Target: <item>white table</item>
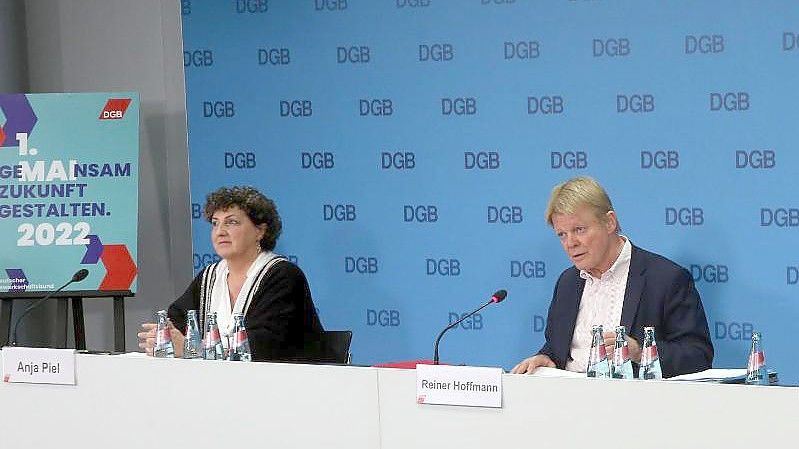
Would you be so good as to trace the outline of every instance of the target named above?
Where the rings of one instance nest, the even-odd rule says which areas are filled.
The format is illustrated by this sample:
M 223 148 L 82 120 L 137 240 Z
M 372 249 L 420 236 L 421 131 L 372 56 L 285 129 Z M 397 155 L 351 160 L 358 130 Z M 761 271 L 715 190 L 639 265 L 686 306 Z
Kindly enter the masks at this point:
M 415 370 L 313 365 L 172 360 L 137 357 L 77 355 L 77 386 L 0 384 L 0 448 L 30 447 L 131 448 L 154 447 L 209 448 L 222 447 L 267 448 L 456 448 L 515 447 L 546 448 L 599 447 L 694 448 L 792 447 L 799 436 L 799 388 L 704 384 L 680 382 L 611 381 L 591 379 L 540 378 L 508 374 L 503 377 L 503 409 L 421 405 L 415 403 Z
M 202 449 L 231 448 L 326 448 L 330 447 L 375 448 L 380 446 L 376 370 L 368 368 L 255 363 L 242 363 L 137 357 L 78 355 L 76 363 L 76 386 L 0 384 L 0 448 L 104 448 Z
M 671 449 L 686 448 L 717 449 L 761 447 L 788 448 L 799 442 L 799 388 L 691 383 L 675 381 L 631 381 L 578 378 L 534 378 L 529 376 L 508 374 L 503 377 L 503 409 L 493 409 L 438 406 L 422 406 L 412 403 L 415 392 L 415 373 L 411 371 L 379 370 L 382 449 L 427 447 L 464 449 L 469 448 L 587 448 Z

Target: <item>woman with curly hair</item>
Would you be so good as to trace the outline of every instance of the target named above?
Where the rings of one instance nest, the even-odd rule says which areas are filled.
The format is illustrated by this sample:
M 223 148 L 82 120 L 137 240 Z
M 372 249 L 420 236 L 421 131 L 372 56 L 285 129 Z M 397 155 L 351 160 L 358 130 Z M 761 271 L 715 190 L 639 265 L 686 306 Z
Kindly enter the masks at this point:
M 181 357 L 188 310 L 198 310 L 200 328 L 204 329 L 205 317 L 215 311 L 222 336 L 233 334 L 233 313 L 244 313 L 253 360 L 301 360 L 306 339 L 315 340 L 323 329 L 315 309 L 307 281 L 299 267 L 273 252 L 283 227 L 274 202 L 252 187 L 223 187 L 208 195 L 204 211 L 205 218 L 212 224 L 211 238 L 214 249 L 221 260 L 204 268 L 195 278 L 184 294 L 169 306 L 168 315 L 172 324 L 171 334 L 176 356 Z M 139 346 L 151 354 L 155 343 L 155 325 L 147 322 L 139 334 Z

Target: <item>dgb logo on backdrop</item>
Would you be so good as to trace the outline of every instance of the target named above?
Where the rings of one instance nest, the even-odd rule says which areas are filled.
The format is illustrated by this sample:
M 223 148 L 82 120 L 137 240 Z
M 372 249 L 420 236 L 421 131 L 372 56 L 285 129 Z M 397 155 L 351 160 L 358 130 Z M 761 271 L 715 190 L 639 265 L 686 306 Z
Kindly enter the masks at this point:
M 448 43 L 435 43 L 431 44 L 418 44 L 418 60 L 421 62 L 431 61 L 436 62 L 445 62 L 452 61 L 454 57 L 454 48 L 452 44 Z
M 361 45 L 359 46 L 353 46 L 345 47 L 339 46 L 336 50 L 337 55 L 336 60 L 338 64 L 344 64 L 348 63 L 357 64 L 366 64 L 370 62 L 370 46 Z
M 345 266 L 345 273 L 370 274 L 374 274 L 378 273 L 378 260 L 376 257 L 366 256 L 347 256 L 344 258 Z
M 787 285 L 795 285 L 799 284 L 799 266 L 787 266 L 786 271 Z
M 461 329 L 468 330 L 479 331 L 483 329 L 484 325 L 484 321 L 482 316 L 479 312 L 473 315 L 473 316 L 466 319 L 454 328 L 457 329 L 459 326 Z M 470 312 L 461 313 L 455 312 L 448 312 L 448 324 L 450 325 L 462 318 L 468 315 Z
M 225 169 L 253 169 L 257 167 L 256 156 L 254 152 L 224 152 L 224 165 Z
M 624 94 L 618 94 L 616 97 L 616 109 L 617 113 L 625 113 L 629 112 L 634 113 L 650 113 L 655 111 L 655 99 L 654 95 L 647 93 L 642 93 L 638 94 L 632 94 L 628 95 Z
M 751 338 L 754 327 L 752 323 L 746 322 L 732 322 L 716 321 L 714 324 L 714 335 L 717 340 L 722 340 L 726 339 L 733 340 L 750 340 Z
M 199 270 L 213 263 L 219 262 L 221 259 L 219 255 L 208 253 L 201 253 L 203 254 L 193 253 L 193 267 L 195 271 Z
M 266 13 L 268 10 L 268 0 L 235 0 L 235 9 L 236 13 L 241 14 L 249 14 Z
M 394 327 L 399 327 L 401 323 L 400 316 L 400 311 L 396 309 L 366 309 L 366 322 L 367 326 Z
M 799 50 L 799 33 L 791 32 L 785 31 L 787 32 L 783 32 L 782 39 L 782 51 L 794 51 Z
M 588 166 L 588 153 L 583 151 L 552 151 L 550 154 L 551 169 L 558 169 L 562 168 L 566 169 L 586 169 Z
M 665 150 L 647 151 L 641 151 L 641 169 L 675 169 L 679 168 L 679 152 L 676 150 Z
M 521 207 L 516 205 L 508 206 L 493 206 L 489 205 L 487 208 L 488 223 L 514 224 L 523 223 L 523 211 Z
M 414 152 L 402 151 L 398 151 L 396 152 L 381 152 L 381 169 L 384 170 L 390 169 L 405 170 L 413 170 L 416 166 L 416 156 Z
M 235 116 L 235 103 L 230 100 L 211 100 L 203 102 L 203 118 L 216 118 L 220 119 L 227 118 L 231 118 Z
M 712 35 L 686 35 L 684 42 L 684 50 L 685 54 L 696 54 L 697 52 L 701 54 L 714 54 L 724 52 L 724 35 L 714 34 Z
M 486 169 L 495 170 L 500 168 L 500 155 L 499 151 L 479 151 L 477 152 L 464 152 L 464 169 L 470 170 L 475 169 L 482 170 Z
M 383 99 L 359 99 L 359 115 L 363 117 L 366 116 L 380 116 L 385 117 L 393 115 L 393 101 L 387 97 Z
M 563 114 L 565 106 L 563 97 L 560 95 L 545 95 L 543 96 L 527 96 L 527 111 L 528 115 L 542 114 L 543 115 L 552 115 Z
M 530 260 L 510 260 L 510 277 L 513 278 L 542 279 L 546 277 L 546 262 L 538 260 L 536 261 Z
M 299 99 L 293 100 L 282 100 L 279 102 L 280 106 L 280 117 L 288 117 L 293 118 L 310 117 L 313 115 L 312 102 L 311 100 Z
M 403 210 L 404 218 L 404 222 L 433 223 L 437 222 L 439 217 L 438 212 L 438 207 L 434 205 L 404 205 Z
M 703 207 L 665 207 L 665 224 L 669 226 L 674 226 L 678 225 L 685 226 L 700 226 L 704 225 L 705 220 Z
M 696 264 L 690 264 L 690 271 L 695 282 L 716 283 L 725 283 L 729 282 L 729 270 L 727 265 L 719 264 L 708 264 L 704 265 Z
M 207 49 L 198 49 L 194 50 L 184 50 L 183 55 L 183 59 L 184 67 L 210 67 L 214 65 L 214 59 L 213 50 Z
M 345 10 L 348 8 L 348 4 L 347 0 L 314 0 L 314 11 L 320 12 L 327 11 L 337 12 Z
M 323 221 L 354 221 L 357 219 L 356 208 L 354 204 L 323 204 Z
M 258 48 L 257 53 L 258 61 L 258 65 L 273 65 L 277 66 L 280 65 L 285 66 L 291 63 L 290 49 L 283 47 L 281 48 Z
M 533 332 L 535 333 L 539 333 L 544 332 L 546 325 L 546 318 L 540 315 L 534 315 L 533 317 L 532 324 Z
M 484 5 L 508 5 L 513 4 L 517 1 L 515 0 L 480 0 L 481 4 Z
M 445 277 L 460 276 L 461 272 L 461 263 L 459 259 L 451 258 L 426 258 L 426 275 L 431 276 L 443 276 Z
M 738 169 L 750 168 L 755 169 L 773 169 L 776 165 L 776 152 L 773 150 L 764 149 L 766 150 L 735 150 L 735 167 Z
M 431 0 L 396 0 L 396 8 L 402 8 L 406 7 L 417 8 L 427 7 L 431 5 Z
M 761 208 L 760 213 L 760 225 L 763 226 L 792 227 L 799 227 L 799 209 L 795 208 Z
M 710 104 L 710 111 L 726 111 L 730 112 L 737 111 L 747 111 L 750 107 L 750 95 L 744 91 L 737 92 L 725 92 L 719 93 L 715 92 L 709 94 Z
M 517 42 L 506 41 L 503 43 L 504 57 L 505 60 L 511 60 L 515 59 L 526 60 L 535 59 L 540 56 L 540 45 L 538 41 L 529 40 L 527 41 L 515 41 Z
M 332 152 L 317 152 L 305 151 L 301 153 L 301 169 L 319 169 L 317 170 L 332 169 L 335 167 L 335 154 Z
M 192 9 L 191 0 L 181 0 L 181 15 L 184 16 L 189 16 L 191 13 Z
M 629 38 L 620 37 L 618 38 L 593 39 L 593 57 L 624 57 L 629 56 L 631 52 Z
M 473 97 L 458 97 L 450 98 L 446 97 L 441 99 L 441 111 L 442 115 L 454 115 L 458 116 L 473 115 L 477 115 L 477 100 Z

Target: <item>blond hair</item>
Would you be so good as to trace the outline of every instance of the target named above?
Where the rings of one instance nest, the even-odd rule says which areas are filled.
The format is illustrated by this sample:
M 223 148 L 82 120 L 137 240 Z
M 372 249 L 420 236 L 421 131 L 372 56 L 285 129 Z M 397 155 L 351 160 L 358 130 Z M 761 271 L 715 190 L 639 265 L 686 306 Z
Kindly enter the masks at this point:
M 597 219 L 604 224 L 607 220 L 607 212 L 614 210 L 610 198 L 602 186 L 593 178 L 586 176 L 579 176 L 557 185 L 553 189 L 546 210 L 545 215 L 546 223 L 553 227 L 553 214 L 574 214 L 579 207 L 587 206 L 593 210 Z M 620 231 L 620 223 L 617 227 L 617 232 Z

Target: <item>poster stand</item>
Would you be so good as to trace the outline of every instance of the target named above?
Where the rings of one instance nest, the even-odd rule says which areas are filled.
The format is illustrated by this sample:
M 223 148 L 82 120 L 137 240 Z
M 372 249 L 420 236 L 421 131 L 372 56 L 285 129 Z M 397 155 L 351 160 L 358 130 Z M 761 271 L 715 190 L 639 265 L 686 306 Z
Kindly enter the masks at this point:
M 125 352 L 125 320 L 124 299 L 135 295 L 129 290 L 121 290 L 119 291 L 70 291 L 56 293 L 51 299 L 57 302 L 57 322 L 63 320 L 63 326 L 58 326 L 60 335 L 55 336 L 57 341 L 66 343 L 67 307 L 71 301 L 72 308 L 74 339 L 75 350 L 86 350 L 83 304 L 83 298 L 113 298 L 114 332 L 114 352 Z M 10 340 L 13 323 L 11 319 L 13 308 L 13 301 L 21 299 L 37 299 L 42 297 L 47 293 L 39 292 L 32 293 L 19 292 L 13 293 L 3 291 L 0 295 L 0 347 L 7 345 Z

